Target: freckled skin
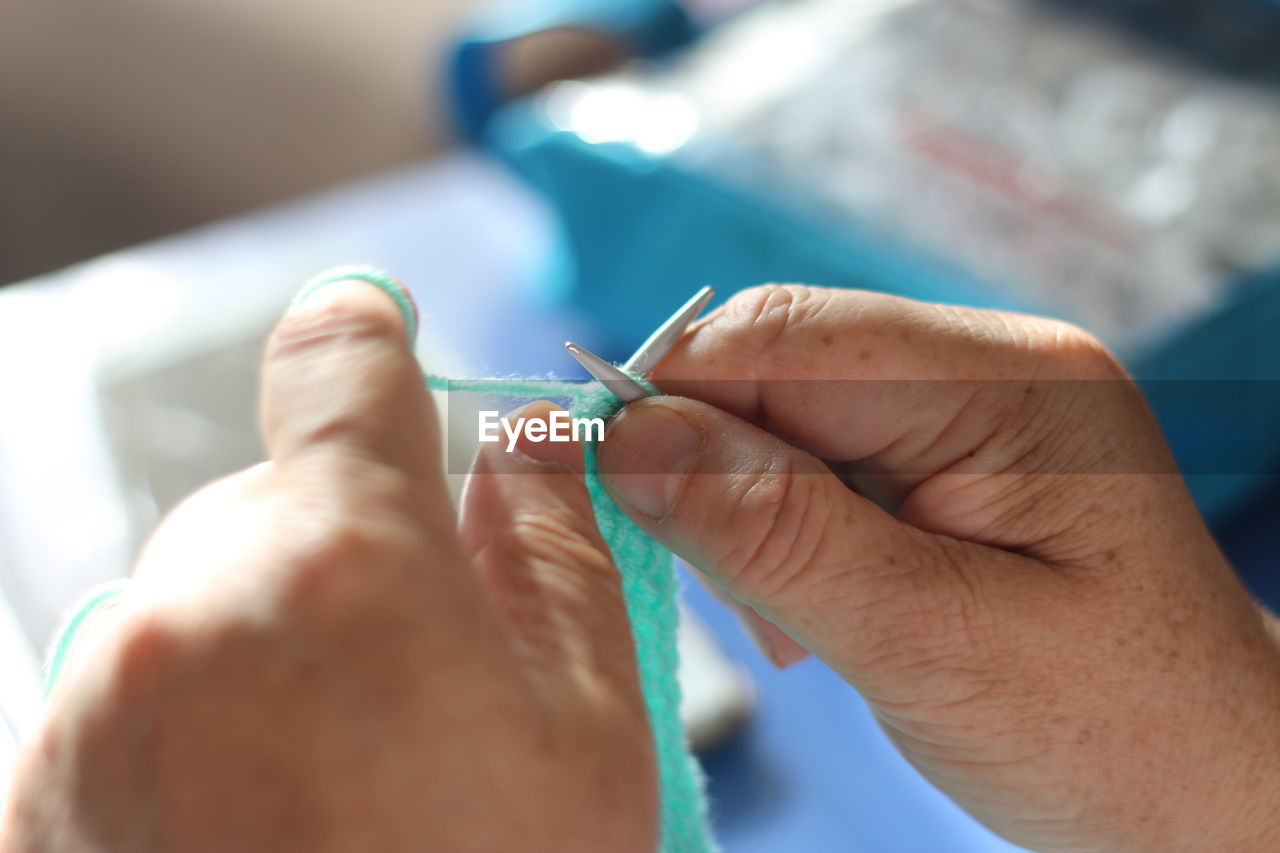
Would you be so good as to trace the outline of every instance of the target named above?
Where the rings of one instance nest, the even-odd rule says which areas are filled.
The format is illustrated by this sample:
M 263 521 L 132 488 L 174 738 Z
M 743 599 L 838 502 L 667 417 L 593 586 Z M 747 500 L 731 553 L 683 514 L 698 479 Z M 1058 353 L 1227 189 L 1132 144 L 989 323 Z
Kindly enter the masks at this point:
M 863 694 L 893 742 L 934 783 L 995 831 L 1035 851 L 1280 851 L 1280 659 L 1275 622 L 1244 591 L 1204 527 L 1140 393 L 1102 345 L 1081 330 L 1045 319 L 912 302 L 879 294 L 774 284 L 742 293 L 697 325 L 656 371 L 657 384 L 683 395 L 661 401 L 701 432 L 702 445 L 664 515 L 630 515 L 729 594 L 825 660 Z M 600 457 L 607 487 L 618 497 L 621 481 L 610 472 L 611 444 L 624 436 L 625 414 L 606 437 Z

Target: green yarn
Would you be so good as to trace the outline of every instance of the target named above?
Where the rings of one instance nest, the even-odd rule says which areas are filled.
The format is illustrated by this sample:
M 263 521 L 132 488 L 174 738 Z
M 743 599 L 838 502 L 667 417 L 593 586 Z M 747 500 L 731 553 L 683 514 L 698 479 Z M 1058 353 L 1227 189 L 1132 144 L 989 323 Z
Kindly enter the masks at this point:
M 53 644 L 46 669 L 43 690 L 43 698 L 47 700 L 63 670 L 68 659 L 77 635 L 95 611 L 113 601 L 126 591 L 129 585 L 129 579 L 121 578 L 110 581 L 90 590 L 75 607 L 58 633 Z
M 416 340 L 418 328 L 418 315 L 416 307 L 404 286 L 393 277 L 383 271 L 373 267 L 357 265 L 351 265 L 332 268 L 308 281 L 297 293 L 291 301 L 290 308 L 295 307 L 304 301 L 326 285 L 345 280 L 359 280 L 378 287 L 393 300 L 403 317 L 410 345 Z
M 620 571 L 637 657 L 638 669 L 654 741 L 659 773 L 662 853 L 707 853 L 716 849 L 710 834 L 700 770 L 688 747 L 681 722 L 676 635 L 678 623 L 677 584 L 672 555 L 629 519 L 605 492 L 597 470 L 595 442 L 586 443 L 586 482 L 598 525 Z M 623 406 L 620 401 L 599 384 L 514 378 L 497 380 L 453 380 L 426 374 L 426 385 L 433 390 L 472 392 L 516 398 L 565 400 L 574 416 L 606 419 Z M 364 281 L 385 291 L 403 315 L 410 343 L 417 339 L 418 313 L 404 286 L 388 274 L 371 267 L 351 266 L 333 269 L 309 281 L 292 300 L 294 307 L 328 284 L 351 279 Z M 46 677 L 46 697 L 61 673 L 78 632 L 93 612 L 125 591 L 127 579 L 94 590 L 76 609 L 55 640 Z
M 597 470 L 595 442 L 588 442 L 585 448 L 586 482 L 600 531 L 610 547 L 621 575 L 637 656 L 638 668 L 654 740 L 659 772 L 661 800 L 661 850 L 665 853 L 704 853 L 715 849 L 709 830 L 700 769 L 689 750 L 679 715 L 680 693 L 677 677 L 677 582 L 671 553 L 635 525 L 605 492 Z M 525 379 L 452 380 L 427 374 L 427 386 L 433 390 L 475 392 L 516 398 L 567 399 L 573 416 L 608 418 L 624 404 L 599 384 Z
M 679 713 L 680 693 L 677 677 L 677 582 L 671 553 L 631 522 L 606 493 L 597 471 L 595 442 L 589 442 L 585 449 L 586 481 L 598 525 L 620 570 L 637 657 L 638 668 L 655 745 L 661 796 L 661 853 L 706 853 L 715 849 L 709 830 L 701 773 L 687 746 Z M 623 404 L 599 384 L 535 379 L 451 380 L 427 374 L 426 383 L 433 390 L 498 394 L 515 398 L 554 398 L 568 401 L 574 416 L 609 418 Z M 126 591 L 129 581 L 123 578 L 91 591 L 74 610 L 54 642 L 45 679 L 46 698 L 62 672 L 77 634 L 94 612 Z

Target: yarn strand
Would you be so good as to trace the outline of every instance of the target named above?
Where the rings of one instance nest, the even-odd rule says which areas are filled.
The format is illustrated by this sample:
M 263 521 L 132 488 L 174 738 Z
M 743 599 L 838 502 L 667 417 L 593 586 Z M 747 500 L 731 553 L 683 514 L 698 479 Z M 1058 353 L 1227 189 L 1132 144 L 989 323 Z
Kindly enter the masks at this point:
M 680 691 L 677 675 L 678 588 L 672 554 L 631 521 L 605 492 L 598 473 L 596 442 L 585 445 L 585 478 L 599 528 L 620 571 L 637 657 L 638 669 L 655 746 L 661 795 L 661 853 L 709 853 L 715 849 L 709 828 L 701 771 L 689 749 L 680 718 Z M 476 393 L 520 399 L 550 399 L 566 401 L 572 416 L 607 419 L 624 405 L 598 383 L 515 378 L 497 379 L 452 379 L 426 374 L 427 387 L 435 391 Z

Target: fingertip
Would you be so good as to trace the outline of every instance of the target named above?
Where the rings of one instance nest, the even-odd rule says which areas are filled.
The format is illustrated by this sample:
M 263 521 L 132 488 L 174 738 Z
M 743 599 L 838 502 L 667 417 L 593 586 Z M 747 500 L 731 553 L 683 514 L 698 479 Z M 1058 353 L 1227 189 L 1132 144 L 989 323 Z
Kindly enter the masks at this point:
M 581 477 L 586 473 L 582 441 L 574 438 L 571 423 L 567 429 L 568 439 L 556 438 L 552 428 L 554 420 L 564 421 L 569 414 L 565 409 L 548 401 L 536 401 L 516 410 L 504 418 L 509 424 L 521 426 L 513 450 L 536 462 L 557 464 Z M 538 428 L 528 429 L 535 424 L 541 424 Z M 558 411 L 565 416 L 555 415 Z
M 277 328 L 274 336 L 277 344 L 288 344 L 296 340 L 304 340 L 334 331 L 342 331 L 357 324 L 361 330 L 377 331 L 389 338 L 399 339 L 407 335 L 404 314 L 382 289 L 360 279 L 341 279 L 329 282 L 307 294 L 305 298 L 292 303 Z
M 775 624 L 761 615 L 753 607 L 736 603 L 733 607 L 737 612 L 741 623 L 760 651 L 779 669 L 784 669 L 809 657 L 810 652 Z
M 775 626 L 771 626 L 780 634 L 775 643 L 771 660 L 778 669 L 785 669 L 810 657 L 811 653 L 807 649 L 791 638 Z
M 364 266 L 342 266 L 322 273 L 309 281 L 300 289 L 291 302 L 287 313 L 291 315 L 323 311 L 327 307 L 345 304 L 347 299 L 354 300 L 352 306 L 373 305 L 372 295 L 360 291 L 378 291 L 394 306 L 401 325 L 411 346 L 416 339 L 419 325 L 419 312 L 411 293 L 402 282 L 381 270 Z
M 261 425 L 268 456 L 290 470 L 296 461 L 320 459 L 347 463 L 354 459 L 405 472 L 415 494 L 429 496 L 428 504 L 445 503 L 440 446 L 441 432 L 435 405 L 423 382 L 422 371 L 408 342 L 415 316 L 403 285 L 373 271 L 348 268 L 325 274 L 306 285 L 274 330 L 266 347 L 260 384 Z
M 410 349 L 405 344 L 404 316 L 382 289 L 360 279 L 333 279 L 301 293 L 272 332 L 265 354 L 261 382 L 263 432 L 271 455 L 277 459 L 338 435 L 350 439 L 359 431 L 362 441 L 381 443 L 396 412 L 400 410 L 410 382 L 420 385 L 419 372 Z

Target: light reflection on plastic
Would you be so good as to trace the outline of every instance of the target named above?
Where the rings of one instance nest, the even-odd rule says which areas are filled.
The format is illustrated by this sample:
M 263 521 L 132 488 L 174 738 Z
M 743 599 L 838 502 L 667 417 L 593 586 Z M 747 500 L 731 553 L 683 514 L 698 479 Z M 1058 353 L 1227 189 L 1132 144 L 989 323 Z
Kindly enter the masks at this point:
M 649 154 L 663 154 L 674 150 L 686 142 L 698 128 L 698 115 L 692 104 L 685 98 L 672 93 L 654 93 L 634 86 L 617 84 L 593 85 L 577 82 L 557 85 L 549 95 L 546 104 L 546 116 L 553 126 L 574 133 L 588 143 L 629 142 Z

